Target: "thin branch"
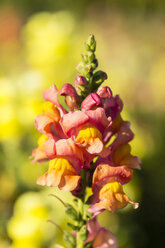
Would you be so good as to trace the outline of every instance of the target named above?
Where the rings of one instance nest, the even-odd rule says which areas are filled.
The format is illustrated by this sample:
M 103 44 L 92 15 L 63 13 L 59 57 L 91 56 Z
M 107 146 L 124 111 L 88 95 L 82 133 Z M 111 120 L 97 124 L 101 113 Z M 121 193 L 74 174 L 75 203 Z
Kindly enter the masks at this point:
M 52 196 L 59 200 L 64 206 L 66 208 L 67 207 L 65 203 L 57 196 L 53 194 L 49 194 L 48 196 Z
M 52 220 L 48 220 L 46 221 L 54 225 L 64 234 L 64 232 L 60 226 L 53 221 Z

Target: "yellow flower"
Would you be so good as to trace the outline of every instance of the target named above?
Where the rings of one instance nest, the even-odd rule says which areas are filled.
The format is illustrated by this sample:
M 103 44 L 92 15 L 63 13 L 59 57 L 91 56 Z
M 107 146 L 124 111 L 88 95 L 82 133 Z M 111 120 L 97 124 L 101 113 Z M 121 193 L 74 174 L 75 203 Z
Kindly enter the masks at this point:
M 99 192 L 99 200 L 101 200 L 97 203 L 95 204 L 100 208 L 109 210 L 113 212 L 117 209 L 119 209 L 123 208 L 129 203 L 133 204 L 134 208 L 138 208 L 138 204 L 131 201 L 125 193 L 124 193 L 122 185 L 118 182 L 114 180 L 111 180 L 103 186 Z
M 96 127 L 88 125 L 88 126 L 83 127 L 79 132 L 76 138 L 76 142 L 86 147 L 87 151 L 92 154 L 96 153 L 100 153 L 103 150 L 102 135 L 98 129 Z

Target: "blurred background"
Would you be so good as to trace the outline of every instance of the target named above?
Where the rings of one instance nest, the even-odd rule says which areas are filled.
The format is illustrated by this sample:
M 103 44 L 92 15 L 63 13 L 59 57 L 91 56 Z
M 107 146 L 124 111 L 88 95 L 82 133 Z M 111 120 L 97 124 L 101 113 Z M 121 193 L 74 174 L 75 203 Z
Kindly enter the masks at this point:
M 113 214 L 104 212 L 100 218 L 100 222 L 116 234 L 119 241 L 119 248 L 141 248 L 164 247 L 165 193 L 165 186 L 164 182 L 165 172 L 164 162 L 165 158 L 165 109 L 164 105 L 165 89 L 165 2 L 161 0 L 100 0 L 55 0 L 42 1 L 38 0 L 0 0 L 0 7 L 0 248 L 51 248 L 56 243 L 61 243 L 61 234 L 54 226 L 46 222 L 48 218 L 53 220 L 65 229 L 66 223 L 64 210 L 58 201 L 47 195 L 54 192 L 61 197 L 70 201 L 69 194 L 65 194 L 55 189 L 44 188 L 36 185 L 36 179 L 47 169 L 47 164 L 31 164 L 29 157 L 36 146 L 38 134 L 34 127 L 34 118 L 40 111 L 40 106 L 43 101 L 41 92 L 55 83 L 59 89 L 63 83 L 72 83 L 76 74 L 75 68 L 80 60 L 80 56 L 84 51 L 84 42 L 91 33 L 95 35 L 97 42 L 97 57 L 99 61 L 99 68 L 107 72 L 108 80 L 104 83 L 112 88 L 113 94 L 119 94 L 124 103 L 123 118 L 131 121 L 131 127 L 136 135 L 132 144 L 133 154 L 139 155 L 142 161 L 142 170 L 134 172 L 134 179 L 126 186 L 125 190 L 134 201 L 140 201 L 140 208 L 135 211 L 130 206 Z

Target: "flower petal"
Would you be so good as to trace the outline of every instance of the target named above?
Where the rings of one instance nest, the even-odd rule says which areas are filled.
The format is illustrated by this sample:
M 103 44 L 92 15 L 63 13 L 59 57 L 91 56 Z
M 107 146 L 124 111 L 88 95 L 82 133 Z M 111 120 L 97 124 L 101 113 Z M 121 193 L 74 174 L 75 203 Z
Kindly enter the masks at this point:
M 62 157 L 58 157 L 60 158 L 56 158 L 50 161 L 49 165 L 49 169 L 48 172 L 47 172 L 37 180 L 37 184 L 51 186 L 49 187 L 54 187 L 58 186 L 61 189 L 65 191 L 71 191 L 75 190 L 78 185 L 80 178 L 80 176 L 78 176 L 75 170 L 68 160 Z
M 66 134 L 66 135 L 71 136 L 76 134 L 76 129 L 83 125 L 87 123 L 89 119 L 87 115 L 84 112 L 80 111 L 76 111 L 72 112 L 68 112 L 70 113 L 64 115 L 61 120 L 61 124 L 63 129 Z
M 111 97 L 106 99 L 104 104 L 104 108 L 107 116 L 109 117 L 109 115 L 112 119 L 113 120 L 117 117 L 122 110 L 123 106 L 122 100 L 120 99 L 119 95 L 116 95 L 114 98 L 113 96 Z
M 83 101 L 81 105 L 81 109 L 85 111 L 96 108 L 97 107 L 101 107 L 102 105 L 101 99 L 97 93 L 92 93 L 88 95 Z
M 70 139 L 61 139 L 56 142 L 52 139 L 49 139 L 45 144 L 45 151 L 46 155 L 50 158 L 60 157 L 62 156 L 68 159 L 68 160 L 73 166 L 77 172 L 78 173 L 79 173 L 82 167 L 84 162 L 83 153 L 82 149 L 76 144 L 72 138 L 68 138 Z
M 53 86 L 51 86 L 48 90 L 44 90 L 43 94 L 43 98 L 47 101 L 49 101 L 53 103 L 58 107 L 61 112 L 62 115 L 67 113 L 67 112 L 62 106 L 59 102 L 58 99 L 58 93 L 59 93 L 56 86 L 53 84 Z
M 107 86 L 101 86 L 103 87 L 99 87 L 98 91 L 97 89 L 97 94 L 102 98 L 110 98 L 112 96 L 112 92 L 110 88 Z
M 101 164 L 97 166 L 93 175 L 93 185 L 92 187 L 94 188 L 96 184 L 104 180 L 104 183 L 108 181 L 113 178 L 122 184 L 124 184 L 128 183 L 131 179 L 133 174 L 133 170 L 132 169 L 127 167 L 128 166 L 123 166 L 113 167 L 107 164 Z
M 140 159 L 136 156 L 131 155 L 131 146 L 129 144 L 125 144 L 119 147 L 115 150 L 112 153 L 109 157 L 109 161 L 110 159 L 114 165 L 125 165 L 131 168 L 138 169 L 140 169 L 140 163 L 141 163 Z
M 110 231 L 104 228 L 101 228 L 96 237 L 93 244 L 93 248 L 117 248 L 117 239 L 115 235 Z
M 120 146 L 129 142 L 134 138 L 134 135 L 130 128 L 130 123 L 126 121 L 124 122 L 123 123 L 116 135 L 116 139 L 114 141 L 110 146 L 110 149 L 113 150 L 114 150 Z

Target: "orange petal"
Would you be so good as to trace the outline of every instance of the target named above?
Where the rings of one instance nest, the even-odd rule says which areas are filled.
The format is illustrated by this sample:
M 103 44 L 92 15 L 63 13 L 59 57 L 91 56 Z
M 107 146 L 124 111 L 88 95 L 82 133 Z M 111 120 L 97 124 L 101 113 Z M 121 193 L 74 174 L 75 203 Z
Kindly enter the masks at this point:
M 137 203 L 132 202 L 124 192 L 123 189 L 122 185 L 119 182 L 112 180 L 103 186 L 99 192 L 99 197 L 100 201 L 97 203 L 95 204 L 101 209 L 105 209 L 109 210 L 113 212 L 117 209 L 123 208 L 129 203 L 133 205 L 135 209 L 136 207 L 137 209 Z
M 50 161 L 49 165 L 49 169 L 48 172 L 47 172 L 37 180 L 37 184 L 51 186 L 49 187 L 54 187 L 58 186 L 61 189 L 67 191 L 71 191 L 75 189 L 78 185 L 79 179 L 80 181 L 80 176 L 78 176 L 75 170 L 69 162 L 68 160 L 62 157 L 58 157 L 60 158 L 56 158 Z
M 132 169 L 127 167 L 128 166 L 122 166 L 114 167 L 107 164 L 101 164 L 97 166 L 93 175 L 93 188 L 97 182 L 104 180 L 109 180 L 113 178 L 114 178 L 122 184 L 128 183 L 131 179 L 133 174 L 133 170 Z

